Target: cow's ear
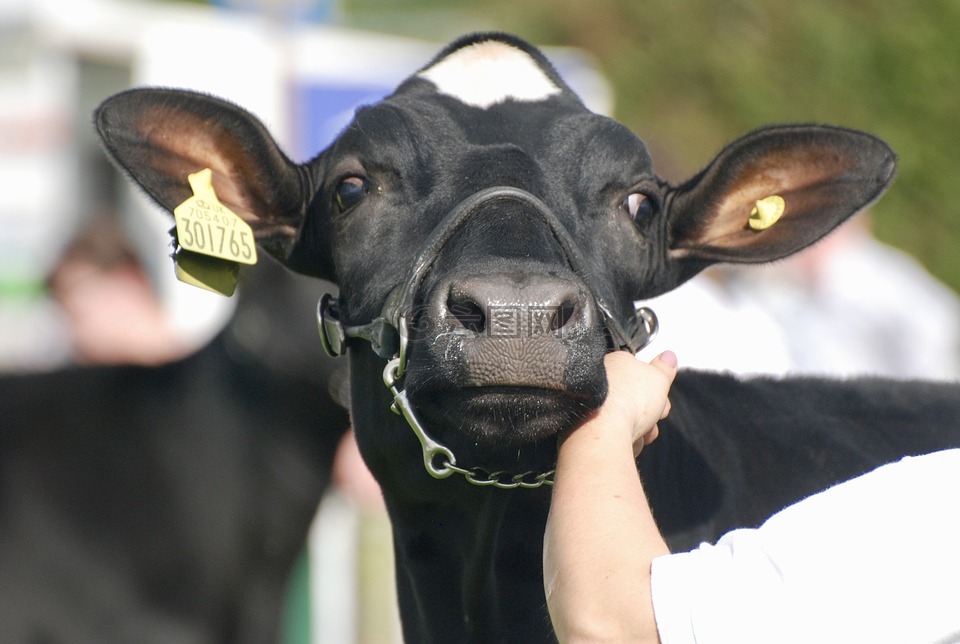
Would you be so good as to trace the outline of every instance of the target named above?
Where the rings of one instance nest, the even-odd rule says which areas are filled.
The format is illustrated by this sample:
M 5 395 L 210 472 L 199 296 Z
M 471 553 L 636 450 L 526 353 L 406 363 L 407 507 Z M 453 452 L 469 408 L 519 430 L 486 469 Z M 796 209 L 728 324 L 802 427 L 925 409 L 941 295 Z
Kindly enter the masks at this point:
M 160 205 L 170 211 L 193 195 L 187 176 L 207 168 L 212 169 L 212 185 L 220 201 L 250 224 L 260 246 L 289 267 L 304 273 L 327 277 L 319 268 L 326 263 L 320 257 L 308 263 L 298 260 L 294 252 L 303 227 L 312 193 L 308 171 L 287 158 L 262 123 L 248 112 L 229 102 L 196 92 L 165 89 L 135 89 L 118 94 L 104 101 L 95 112 L 95 126 L 110 155 Z
M 802 249 L 820 239 L 849 217 L 880 196 L 892 179 L 896 164 L 895 154 L 885 143 L 868 134 L 840 128 L 812 126 L 771 126 L 747 135 L 725 148 L 703 172 L 673 191 L 668 199 L 669 255 L 680 282 L 714 262 L 755 263 L 779 259 Z

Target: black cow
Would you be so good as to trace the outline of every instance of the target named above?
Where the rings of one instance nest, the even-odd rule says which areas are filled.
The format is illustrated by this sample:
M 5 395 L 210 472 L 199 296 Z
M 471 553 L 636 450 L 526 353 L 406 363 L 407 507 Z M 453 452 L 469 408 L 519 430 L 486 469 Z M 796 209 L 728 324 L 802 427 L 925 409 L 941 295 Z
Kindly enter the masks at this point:
M 315 286 L 266 264 L 245 276 L 245 288 L 233 321 L 213 342 L 188 358 L 160 367 L 79 367 L 50 373 L 0 377 L 0 638 L 2 642 L 32 643 L 55 642 L 277 642 L 287 582 L 329 478 L 336 445 L 348 424 L 346 412 L 328 395 L 326 381 L 334 367 L 284 313 L 316 299 Z
M 782 126 L 759 130 L 736 141 L 690 181 L 674 187 L 655 175 L 644 143 L 613 120 L 589 112 L 538 51 L 514 37 L 488 33 L 456 41 L 381 103 L 358 110 L 352 123 L 329 149 L 302 166 L 289 161 L 260 123 L 238 107 L 208 96 L 171 90 L 137 89 L 106 100 L 96 116 L 99 132 L 116 161 L 158 202 L 170 210 L 191 196 L 186 175 L 211 167 L 219 198 L 253 226 L 260 244 L 294 270 L 336 281 L 341 295 L 320 305 L 328 345 L 349 347 L 353 422 L 364 458 L 383 487 L 394 531 L 399 593 L 405 636 L 411 642 L 552 641 L 542 590 L 541 551 L 556 433 L 597 408 L 606 394 L 602 357 L 610 349 L 639 347 L 655 326 L 649 312 L 634 311 L 634 301 L 668 291 L 712 263 L 771 261 L 807 247 L 880 195 L 894 174 L 895 156 L 882 141 L 861 132 L 822 126 Z M 799 497 L 905 454 L 960 445 L 952 420 L 960 410 L 956 388 L 879 382 L 763 381 L 745 383 L 723 376 L 682 373 L 675 387 L 673 416 L 641 461 L 655 509 L 674 547 L 686 547 L 735 526 L 754 524 Z

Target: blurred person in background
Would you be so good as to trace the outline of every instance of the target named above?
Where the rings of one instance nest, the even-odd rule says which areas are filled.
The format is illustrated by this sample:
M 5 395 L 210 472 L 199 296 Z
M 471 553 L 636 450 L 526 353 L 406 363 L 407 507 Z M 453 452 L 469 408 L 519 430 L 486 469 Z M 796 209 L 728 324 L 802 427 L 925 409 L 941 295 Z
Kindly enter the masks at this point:
M 101 218 L 92 222 L 68 247 L 48 279 L 49 292 L 63 313 L 65 335 L 68 339 L 72 360 L 78 364 L 157 366 L 186 356 L 191 350 L 177 334 L 163 308 L 148 277 L 116 224 L 108 218 Z
M 677 347 L 689 367 L 749 374 L 824 374 L 840 376 L 865 375 L 946 380 L 960 380 L 960 298 L 908 255 L 875 239 L 869 230 L 869 219 L 863 214 L 844 225 L 821 242 L 790 259 L 761 267 L 712 268 L 677 290 L 643 303 L 654 309 L 661 321 L 661 333 L 653 345 L 641 354 L 647 361 L 666 347 Z

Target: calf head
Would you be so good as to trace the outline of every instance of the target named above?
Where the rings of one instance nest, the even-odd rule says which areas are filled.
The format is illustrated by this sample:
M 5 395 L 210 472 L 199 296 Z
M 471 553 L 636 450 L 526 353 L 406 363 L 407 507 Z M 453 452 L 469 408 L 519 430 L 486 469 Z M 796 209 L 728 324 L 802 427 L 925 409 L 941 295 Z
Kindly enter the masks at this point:
M 432 439 L 452 448 L 461 462 L 525 469 L 550 468 L 551 437 L 600 405 L 606 393 L 602 356 L 639 338 L 634 302 L 670 290 L 716 261 L 756 263 L 784 257 L 813 243 L 878 196 L 892 177 L 896 160 L 880 140 L 860 132 L 826 126 L 777 126 L 756 131 L 727 146 L 700 174 L 677 186 L 656 176 L 645 144 L 618 122 L 590 112 L 537 50 L 512 37 L 489 33 L 457 41 L 380 103 L 362 108 L 336 141 L 307 164 L 291 163 L 257 119 L 233 104 L 202 94 L 164 89 L 137 89 L 110 98 L 97 110 L 96 126 L 113 158 L 160 204 L 170 210 L 191 196 L 187 175 L 209 167 L 219 199 L 251 225 L 261 246 L 293 270 L 337 282 L 341 294 L 328 314 L 358 337 L 398 328 L 399 343 L 382 342 L 383 358 L 400 352 L 405 401 Z M 353 378 L 377 379 L 368 343 L 350 338 L 351 354 L 365 353 Z M 374 431 L 358 414 L 355 419 L 367 460 L 376 461 Z M 393 484 L 385 466 L 372 468 L 387 488 Z

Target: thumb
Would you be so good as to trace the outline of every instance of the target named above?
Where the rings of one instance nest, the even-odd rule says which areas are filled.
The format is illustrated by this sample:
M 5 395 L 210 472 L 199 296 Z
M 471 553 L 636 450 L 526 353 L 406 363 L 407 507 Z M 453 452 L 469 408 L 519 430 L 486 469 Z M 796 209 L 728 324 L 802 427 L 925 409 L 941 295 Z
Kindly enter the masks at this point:
M 659 370 L 667 377 L 669 382 L 672 383 L 678 371 L 678 361 L 677 357 L 673 351 L 667 350 L 662 353 L 652 360 L 650 364 Z
M 678 370 L 678 360 L 674 352 L 667 350 L 662 353 L 649 363 L 666 377 L 666 384 L 668 388 L 672 385 Z M 662 412 L 661 419 L 666 418 L 671 409 L 671 403 L 668 397 Z

